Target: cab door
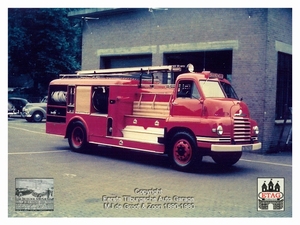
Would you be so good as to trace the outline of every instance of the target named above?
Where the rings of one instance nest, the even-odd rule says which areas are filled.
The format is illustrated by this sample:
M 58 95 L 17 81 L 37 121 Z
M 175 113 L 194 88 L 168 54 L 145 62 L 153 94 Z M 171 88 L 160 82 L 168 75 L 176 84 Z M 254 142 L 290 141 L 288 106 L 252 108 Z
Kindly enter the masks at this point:
M 197 83 L 196 83 L 192 80 L 180 80 L 177 85 L 175 91 L 175 98 L 173 102 L 172 101 L 171 115 L 174 116 L 196 116 L 198 117 L 202 115 L 202 110 L 203 104 L 201 104 L 200 99 L 201 98 Z

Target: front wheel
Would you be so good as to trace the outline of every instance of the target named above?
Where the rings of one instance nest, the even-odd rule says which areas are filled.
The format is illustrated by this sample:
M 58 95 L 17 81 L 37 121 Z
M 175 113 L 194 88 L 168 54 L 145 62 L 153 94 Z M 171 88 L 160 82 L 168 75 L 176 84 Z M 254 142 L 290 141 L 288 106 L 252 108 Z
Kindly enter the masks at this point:
M 86 135 L 87 137 L 85 126 L 81 123 L 83 122 L 76 122 L 72 125 L 70 133 L 68 137 L 69 146 L 71 147 L 72 151 L 79 152 L 83 152 L 85 149 L 87 145 L 87 140 Z
M 201 164 L 202 159 L 197 148 L 196 142 L 194 139 L 189 133 L 185 132 L 179 132 L 174 135 L 174 136 L 171 141 L 169 148 L 169 157 L 175 169 L 182 171 L 189 171 L 193 169 L 196 169 L 196 166 Z
M 32 121 L 37 122 L 41 122 L 43 119 L 43 113 L 38 111 L 39 112 L 35 112 L 32 116 Z
M 214 153 L 212 156 L 213 160 L 219 165 L 224 166 L 231 166 L 238 162 L 242 155 L 242 152 L 226 152 L 222 153 Z

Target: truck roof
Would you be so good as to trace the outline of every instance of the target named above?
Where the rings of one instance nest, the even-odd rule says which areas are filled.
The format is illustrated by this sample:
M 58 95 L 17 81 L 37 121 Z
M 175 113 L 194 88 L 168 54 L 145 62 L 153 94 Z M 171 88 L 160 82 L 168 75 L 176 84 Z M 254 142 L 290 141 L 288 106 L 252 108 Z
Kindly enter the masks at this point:
M 185 73 L 181 74 L 176 78 L 179 79 L 186 78 L 188 77 L 195 80 L 205 80 L 207 79 L 212 80 L 219 81 L 227 83 L 229 83 L 229 81 L 224 78 L 223 79 L 223 74 L 213 73 L 212 73 L 209 71 L 201 71 L 203 72 L 199 72 Z
M 74 78 L 63 78 L 52 80 L 49 85 L 79 85 L 77 84 L 84 85 L 103 85 L 107 86 L 118 85 L 138 85 L 140 81 L 139 80 L 139 79 L 128 77 L 123 78 L 125 77 L 119 78 L 121 77 L 110 78 L 112 77 L 104 78 L 106 77 L 92 78 L 89 77 L 85 78 L 79 77 L 77 78 L 74 74 Z M 222 79 L 213 77 L 209 77 L 205 74 L 203 72 L 199 73 L 197 72 L 193 72 L 195 73 L 185 73 L 181 74 L 176 78 L 179 79 L 186 78 L 188 77 L 192 79 L 198 80 L 203 79 L 217 80 L 221 80 L 222 82 L 229 83 L 226 79 Z M 151 84 L 151 79 L 143 79 L 143 83 L 141 84 Z M 153 84 L 158 84 L 158 80 L 155 80 L 157 81 Z
M 54 80 L 50 82 L 50 85 L 103 85 L 107 86 L 118 85 L 138 85 L 141 87 L 142 84 L 159 84 L 159 81 L 154 78 L 154 74 L 161 73 L 175 73 L 173 72 L 182 73 L 176 79 L 186 78 L 188 77 L 197 80 L 204 79 L 208 79 L 223 80 L 223 74 L 213 73 L 209 71 L 194 72 L 194 68 L 192 64 L 188 64 L 186 67 L 182 65 L 151 66 L 141 67 L 115 68 L 109 69 L 105 69 L 87 70 L 77 71 L 76 74 L 61 74 L 59 79 Z M 225 80 L 223 81 L 226 83 L 229 81 Z

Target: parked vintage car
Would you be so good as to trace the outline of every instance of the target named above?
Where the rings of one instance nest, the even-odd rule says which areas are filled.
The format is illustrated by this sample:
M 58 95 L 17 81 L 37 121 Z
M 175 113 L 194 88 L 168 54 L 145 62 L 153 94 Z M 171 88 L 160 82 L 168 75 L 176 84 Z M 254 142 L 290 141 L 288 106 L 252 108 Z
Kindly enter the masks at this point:
M 46 96 L 41 102 L 37 103 L 29 103 L 24 107 L 23 108 L 22 113 L 22 117 L 26 119 L 29 122 L 40 122 L 44 119 L 46 118 L 47 100 Z
M 29 103 L 27 99 L 16 97 L 9 97 L 8 100 L 8 117 L 15 115 L 20 115 L 24 106 Z
M 9 101 L 8 102 L 8 116 L 13 115 L 16 111 L 16 109 L 14 105 Z
M 33 193 L 33 190 L 26 188 L 16 188 L 16 195 L 19 196 L 29 195 L 29 194 Z
M 38 190 L 35 191 L 31 194 L 35 197 L 39 198 L 47 195 L 48 191 L 49 190 L 43 190 L 37 191 Z

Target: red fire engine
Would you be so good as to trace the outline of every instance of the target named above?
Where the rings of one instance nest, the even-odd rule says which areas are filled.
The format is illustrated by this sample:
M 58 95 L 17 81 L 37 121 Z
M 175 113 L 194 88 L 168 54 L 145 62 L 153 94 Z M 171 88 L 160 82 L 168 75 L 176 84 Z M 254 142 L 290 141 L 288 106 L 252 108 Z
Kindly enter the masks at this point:
M 228 166 L 236 163 L 240 158 L 243 151 L 260 150 L 261 144 L 258 140 L 259 129 L 256 122 L 250 118 L 249 110 L 246 104 L 238 99 L 230 83 L 220 75 L 206 71 L 199 73 L 193 72 L 190 64 L 188 72 L 184 66 L 160 66 L 107 69 L 80 71 L 75 74 L 60 75 L 60 78 L 50 82 L 49 89 L 47 110 L 46 133 L 60 135 L 67 137 L 71 150 L 83 153 L 90 144 L 94 144 L 168 155 L 175 168 L 179 170 L 189 170 L 200 164 L 203 156 L 211 156 L 216 163 Z M 175 84 L 162 84 L 157 77 L 174 77 L 174 73 L 180 74 L 176 79 Z

